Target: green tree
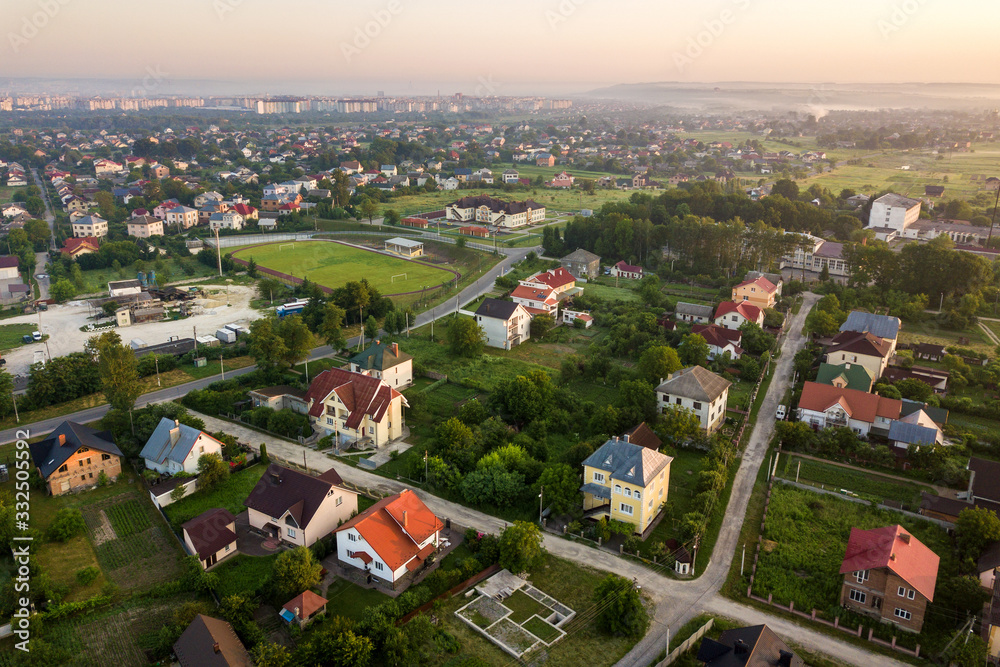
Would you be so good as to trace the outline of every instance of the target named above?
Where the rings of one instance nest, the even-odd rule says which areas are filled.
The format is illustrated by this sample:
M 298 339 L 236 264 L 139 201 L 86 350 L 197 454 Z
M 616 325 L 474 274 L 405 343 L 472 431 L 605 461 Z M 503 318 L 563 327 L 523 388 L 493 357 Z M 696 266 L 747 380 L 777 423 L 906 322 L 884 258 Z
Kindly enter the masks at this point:
M 0 369 L 0 419 L 6 418 L 14 414 L 14 401 L 13 397 L 14 387 L 12 376 L 4 370 Z
M 956 522 L 957 544 L 960 552 L 965 559 L 977 560 L 989 544 L 1000 539 L 1000 520 L 996 513 L 986 508 L 978 507 L 972 507 L 961 510 Z
M 553 514 L 558 515 L 566 514 L 581 507 L 580 480 L 576 470 L 565 463 L 557 463 L 548 465 L 539 477 L 538 482 L 542 495 L 542 499 L 552 510 Z
M 373 316 L 369 315 L 364 324 L 364 333 L 366 338 L 370 340 L 376 339 L 380 328 L 377 320 Z
M 256 645 L 249 651 L 255 667 L 289 667 L 292 663 L 291 655 L 285 646 L 269 641 L 262 641 Z
M 246 270 L 249 278 L 256 279 L 258 275 L 258 271 L 257 264 L 253 256 L 251 256 L 248 261 Z
M 282 552 L 275 561 L 273 572 L 273 579 L 276 590 L 283 597 L 292 597 L 319 584 L 321 579 L 322 565 L 316 561 L 312 551 L 304 546 L 300 546 L 292 550 Z
M 679 348 L 679 357 L 685 366 L 704 366 L 708 364 L 709 347 L 704 337 L 698 334 L 688 334 L 683 337 L 682 342 Z
M 73 298 L 76 294 L 76 289 L 73 284 L 67 279 L 63 278 L 58 280 L 55 284 L 51 285 L 49 293 L 51 298 L 58 303 L 62 303 Z
M 553 316 L 548 314 L 538 314 L 531 319 L 530 326 L 530 337 L 540 339 L 545 337 L 548 332 L 555 326 L 555 320 Z
M 300 315 L 295 315 L 281 320 L 278 328 L 278 332 L 285 344 L 287 350 L 282 360 L 286 368 L 299 363 L 307 357 L 315 344 L 315 339 Z
M 347 341 L 342 328 L 346 315 L 345 310 L 334 303 L 328 301 L 323 307 L 321 314 L 321 322 L 316 332 L 318 336 L 324 340 L 333 350 L 338 351 L 343 349 L 347 346 Z
M 684 367 L 675 349 L 665 345 L 653 345 L 645 350 L 639 358 L 638 369 L 645 379 L 651 383 L 658 386 L 661 381 L 667 378 L 673 373 Z
M 384 223 L 388 225 L 395 226 L 399 225 L 401 218 L 400 214 L 394 209 L 388 209 L 384 215 Z
M 199 456 L 197 465 L 198 477 L 198 484 L 199 488 L 213 488 L 221 484 L 228 478 L 229 472 L 229 466 L 218 453 L 206 453 Z
M 486 343 L 486 336 L 484 330 L 472 318 L 460 317 L 453 320 L 449 326 L 448 334 L 451 352 L 457 356 L 468 357 L 476 357 L 482 353 Z
M 277 324 L 277 320 L 270 318 L 263 318 L 253 321 L 250 325 L 250 333 L 248 347 L 248 352 L 255 360 L 257 365 L 265 372 L 269 372 L 283 368 L 283 360 L 288 354 L 288 348 L 280 335 Z
M 136 400 L 141 393 L 136 357 L 132 349 L 122 344 L 120 337 L 116 332 L 110 331 L 90 339 L 88 344 L 97 354 L 99 372 L 102 390 L 108 402 L 113 408 L 126 412 L 133 408 Z
M 47 530 L 47 536 L 49 540 L 63 542 L 83 533 L 87 529 L 81 512 L 78 508 L 72 507 L 66 507 L 57 511 Z
M 640 638 L 646 633 L 650 621 L 638 590 L 631 581 L 615 574 L 608 574 L 596 587 L 594 595 L 595 604 L 601 609 L 597 622 L 599 629 L 608 634 L 633 638 Z
M 542 546 L 542 535 L 538 526 L 534 523 L 523 521 L 515 521 L 513 525 L 506 527 L 500 536 L 500 566 L 512 572 L 517 573 L 528 571 L 540 563 L 544 554 Z
M 281 299 L 285 291 L 284 286 L 276 278 L 270 277 L 264 277 L 257 281 L 257 290 L 261 299 L 267 299 L 273 303 L 274 295 Z
M 379 208 L 376 202 L 369 198 L 366 197 L 362 199 L 357 208 L 361 216 L 368 219 L 370 224 L 373 224 L 373 218 L 378 215 Z

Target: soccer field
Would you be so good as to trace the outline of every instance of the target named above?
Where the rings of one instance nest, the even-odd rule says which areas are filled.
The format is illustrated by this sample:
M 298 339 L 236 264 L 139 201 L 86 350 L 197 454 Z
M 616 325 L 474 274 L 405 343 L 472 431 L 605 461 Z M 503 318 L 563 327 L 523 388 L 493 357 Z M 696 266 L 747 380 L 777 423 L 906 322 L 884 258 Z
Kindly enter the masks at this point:
M 308 277 L 310 281 L 329 288 L 337 288 L 350 281 L 356 281 L 365 278 L 384 295 L 400 294 L 438 286 L 453 279 L 454 275 L 451 271 L 330 241 L 298 241 L 293 243 L 283 242 L 237 248 L 231 251 L 234 257 L 248 261 L 252 256 L 259 266 L 279 271 L 301 278 Z

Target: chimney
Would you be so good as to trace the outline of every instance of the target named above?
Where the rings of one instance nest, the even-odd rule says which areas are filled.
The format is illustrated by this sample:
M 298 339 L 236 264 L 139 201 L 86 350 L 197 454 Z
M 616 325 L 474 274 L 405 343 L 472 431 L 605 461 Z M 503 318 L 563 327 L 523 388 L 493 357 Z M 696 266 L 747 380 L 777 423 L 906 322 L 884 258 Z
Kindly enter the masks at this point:
M 392 354 L 397 357 L 399 356 L 398 347 L 398 343 L 394 342 L 391 345 Z
M 794 653 L 784 650 L 779 650 L 778 667 L 791 667 L 792 661 L 794 657 Z
M 749 647 L 745 641 L 741 639 L 737 639 L 733 647 L 734 655 L 745 655 L 749 654 Z
M 910 535 L 906 533 L 900 533 L 899 537 L 905 544 L 909 544 L 910 542 Z
M 404 528 L 408 528 L 408 515 L 407 510 L 403 510 L 402 517 L 402 524 Z
M 219 642 L 215 642 L 213 645 L 213 650 L 215 654 L 220 654 L 221 650 Z
M 625 433 L 622 437 L 622 438 L 624 441 L 625 442 L 630 442 L 628 433 Z
M 179 420 L 177 419 L 174 420 L 175 427 L 179 427 Z
M 66 443 L 66 438 L 65 434 L 59 434 L 58 439 L 59 446 L 60 445 L 65 445 Z

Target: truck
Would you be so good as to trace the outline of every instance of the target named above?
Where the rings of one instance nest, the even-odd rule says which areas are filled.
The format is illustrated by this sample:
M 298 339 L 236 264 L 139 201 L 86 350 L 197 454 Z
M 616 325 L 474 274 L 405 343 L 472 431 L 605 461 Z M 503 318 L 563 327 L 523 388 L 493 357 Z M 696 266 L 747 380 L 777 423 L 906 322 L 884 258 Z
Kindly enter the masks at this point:
M 276 312 L 280 320 L 289 315 L 301 314 L 308 302 L 306 299 L 297 299 L 299 300 L 292 301 L 277 307 Z
M 226 328 L 218 330 L 215 335 L 221 342 L 226 343 L 235 343 L 237 336 L 236 332 Z

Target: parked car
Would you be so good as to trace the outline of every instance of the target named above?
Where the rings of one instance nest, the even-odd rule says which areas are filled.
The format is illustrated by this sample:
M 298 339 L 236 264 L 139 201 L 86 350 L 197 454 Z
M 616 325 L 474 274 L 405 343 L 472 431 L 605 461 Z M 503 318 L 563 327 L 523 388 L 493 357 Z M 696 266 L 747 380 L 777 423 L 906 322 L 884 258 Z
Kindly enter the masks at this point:
M 780 403 L 776 412 L 776 419 L 780 421 L 786 419 L 786 406 Z
M 32 340 L 37 341 L 43 340 L 42 339 L 42 335 L 39 331 L 35 330 L 31 335 Z
M 33 339 L 32 335 L 26 334 L 22 336 L 22 342 L 25 343 L 29 343 L 33 342 L 34 339 Z

